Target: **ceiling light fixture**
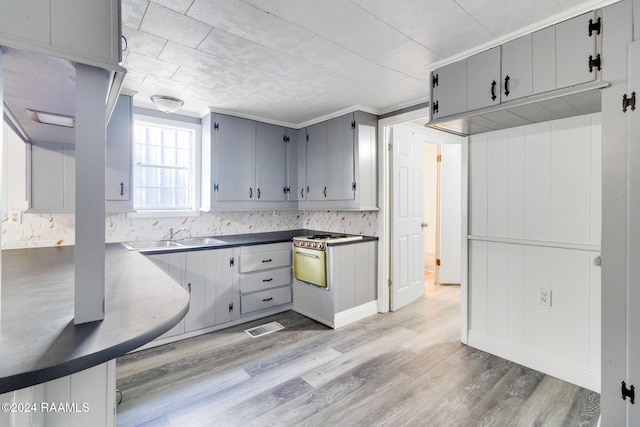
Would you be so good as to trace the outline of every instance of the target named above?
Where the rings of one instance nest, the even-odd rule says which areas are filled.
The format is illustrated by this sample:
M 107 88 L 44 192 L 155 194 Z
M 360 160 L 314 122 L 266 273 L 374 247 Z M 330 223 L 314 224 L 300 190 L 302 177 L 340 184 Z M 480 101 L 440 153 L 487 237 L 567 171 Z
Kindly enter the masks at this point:
M 71 128 L 73 128 L 75 124 L 75 118 L 72 116 L 63 115 L 55 113 L 43 112 L 29 109 L 25 109 L 26 113 L 33 122 L 43 124 L 53 125 Z
M 151 100 L 159 110 L 168 113 L 172 113 L 176 111 L 185 104 L 183 100 L 174 97 L 162 95 L 154 95 L 150 97 Z

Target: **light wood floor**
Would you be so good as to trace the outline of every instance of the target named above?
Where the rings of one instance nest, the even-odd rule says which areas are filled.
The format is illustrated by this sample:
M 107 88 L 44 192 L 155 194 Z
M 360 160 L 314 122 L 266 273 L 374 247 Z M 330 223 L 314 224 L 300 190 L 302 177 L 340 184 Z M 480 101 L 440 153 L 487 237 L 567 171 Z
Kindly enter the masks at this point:
M 117 360 L 117 386 L 123 397 L 117 415 L 117 425 L 181 426 L 324 426 L 595 426 L 599 413 L 599 395 L 459 343 L 459 286 L 435 286 L 432 280 L 427 282 L 425 297 L 394 313 L 374 315 L 362 321 L 334 331 L 293 312 L 288 312 L 255 322 L 125 356 Z M 280 322 L 286 329 L 258 338 L 250 338 L 243 330 L 273 320 Z

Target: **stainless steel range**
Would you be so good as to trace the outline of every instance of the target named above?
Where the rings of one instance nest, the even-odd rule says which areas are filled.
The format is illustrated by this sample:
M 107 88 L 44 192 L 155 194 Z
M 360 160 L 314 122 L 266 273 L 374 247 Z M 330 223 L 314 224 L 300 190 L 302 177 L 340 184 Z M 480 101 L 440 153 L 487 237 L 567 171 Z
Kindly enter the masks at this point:
M 341 234 L 317 234 L 310 236 L 299 236 L 293 238 L 294 252 L 294 274 L 296 279 L 303 282 L 324 288 L 328 286 L 326 275 L 327 268 L 326 263 L 326 255 L 327 243 L 336 243 L 363 239 L 362 236 L 357 236 Z

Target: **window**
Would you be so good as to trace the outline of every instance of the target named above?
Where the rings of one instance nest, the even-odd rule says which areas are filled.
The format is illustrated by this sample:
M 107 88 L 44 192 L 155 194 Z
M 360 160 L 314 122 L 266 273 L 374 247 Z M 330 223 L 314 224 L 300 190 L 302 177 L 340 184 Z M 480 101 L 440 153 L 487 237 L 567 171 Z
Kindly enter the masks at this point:
M 197 193 L 198 183 L 197 150 L 199 146 L 199 126 L 195 124 L 143 116 L 134 116 L 133 171 L 133 202 L 135 211 L 170 211 L 176 213 L 180 211 L 195 211 L 198 207 Z

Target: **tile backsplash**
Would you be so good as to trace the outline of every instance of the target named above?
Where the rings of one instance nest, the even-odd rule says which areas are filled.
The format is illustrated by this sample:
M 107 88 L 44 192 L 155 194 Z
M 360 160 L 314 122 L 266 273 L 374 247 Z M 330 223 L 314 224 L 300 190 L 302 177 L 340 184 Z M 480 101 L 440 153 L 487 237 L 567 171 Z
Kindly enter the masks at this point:
M 176 218 L 131 218 L 126 214 L 108 214 L 106 218 L 105 238 L 107 242 L 116 242 L 142 240 L 154 240 L 168 237 L 169 229 L 186 229 L 177 237 L 226 235 L 288 230 L 303 228 L 351 234 L 376 235 L 378 224 L 378 212 L 306 211 L 278 211 L 276 216 L 270 211 L 258 212 L 231 212 L 205 213 L 199 216 Z M 2 217 L 2 249 L 64 245 L 73 245 L 75 238 L 75 214 L 23 214 L 21 224 L 9 223 L 8 211 L 4 211 Z

